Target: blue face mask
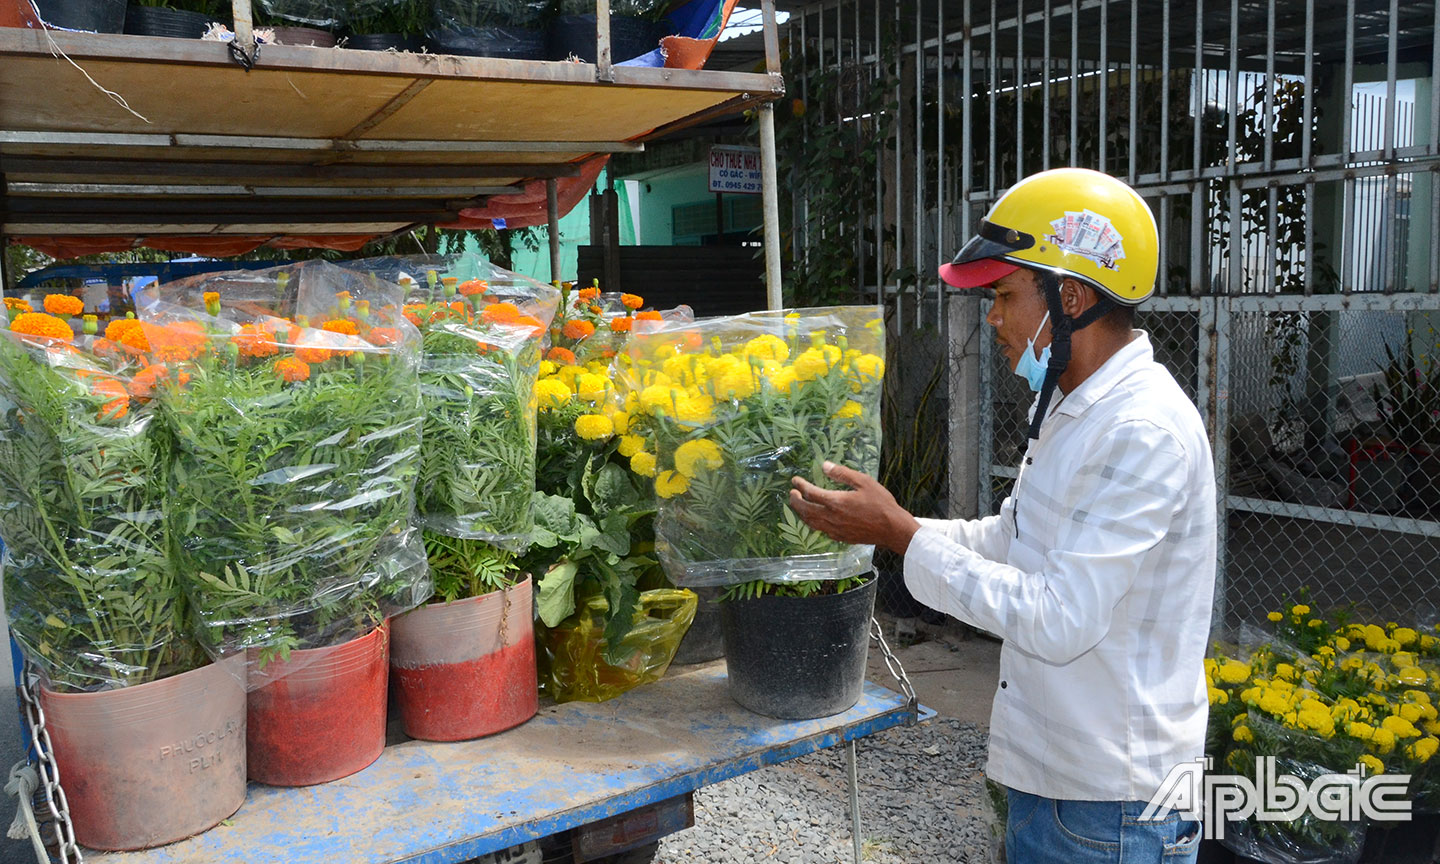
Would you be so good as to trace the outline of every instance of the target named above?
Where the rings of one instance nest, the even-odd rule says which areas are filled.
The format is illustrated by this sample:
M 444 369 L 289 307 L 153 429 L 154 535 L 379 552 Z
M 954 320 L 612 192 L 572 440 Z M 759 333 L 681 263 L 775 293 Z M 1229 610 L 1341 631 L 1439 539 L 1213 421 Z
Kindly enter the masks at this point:
M 1015 374 L 1025 379 L 1031 390 L 1038 393 L 1043 387 L 1051 352 L 1051 346 L 1047 345 L 1042 350 L 1037 361 L 1034 350 L 1034 343 L 1048 320 L 1048 311 L 1032 338 L 1027 341 L 1027 345 L 1014 370 Z

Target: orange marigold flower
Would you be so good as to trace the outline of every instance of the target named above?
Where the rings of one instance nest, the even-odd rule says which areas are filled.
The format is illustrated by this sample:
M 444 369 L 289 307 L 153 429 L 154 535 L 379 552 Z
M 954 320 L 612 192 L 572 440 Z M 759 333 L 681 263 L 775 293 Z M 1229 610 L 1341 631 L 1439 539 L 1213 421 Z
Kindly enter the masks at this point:
M 203 325 L 195 321 L 184 321 L 166 326 L 152 326 L 145 329 L 144 333 L 150 344 L 152 358 L 163 363 L 189 361 L 199 356 L 207 346 L 208 341 Z
M 286 381 L 292 383 L 307 380 L 310 376 L 310 366 L 302 360 L 298 359 L 299 351 L 297 351 L 297 357 L 285 358 L 276 362 L 273 368 L 274 372 Z
M 567 338 L 577 340 L 585 338 L 591 335 L 595 332 L 595 328 L 593 324 L 587 321 L 579 320 L 567 321 L 562 328 L 563 335 Z
M 540 322 L 540 320 L 530 315 L 521 315 L 506 323 L 510 326 L 524 328 L 528 328 L 530 332 L 527 334 L 527 338 L 539 338 L 545 334 L 545 325 Z
M 602 307 L 598 305 L 590 305 L 588 308 L 592 314 L 601 314 L 603 311 Z
M 633 326 L 633 319 L 628 316 L 624 316 L 611 319 L 609 325 L 611 330 L 618 333 L 631 331 Z
M 402 338 L 400 332 L 397 328 L 385 327 L 377 327 L 371 329 L 366 335 L 366 339 L 373 344 L 379 346 L 391 346 L 399 344 Z
M 103 337 L 94 339 L 91 345 L 91 350 L 95 355 L 108 358 L 117 356 L 120 352 L 119 346 L 112 341 Z
M 135 398 L 144 400 L 152 398 L 155 387 L 160 383 L 170 380 L 170 368 L 161 362 L 149 366 L 136 375 L 132 379 L 130 383 L 130 394 Z M 176 377 L 176 381 L 179 386 L 184 386 L 189 380 L 190 376 L 186 372 L 180 371 Z
M 128 395 L 126 397 L 115 399 L 105 403 L 97 413 L 97 419 L 102 420 L 118 420 L 122 419 L 128 415 L 129 407 L 129 400 Z
M 294 353 L 296 359 L 306 364 L 317 364 L 322 363 L 330 359 L 333 353 L 330 349 L 312 346 L 297 347 Z
M 354 322 L 347 319 L 335 319 L 326 321 L 322 325 L 322 330 L 339 334 L 350 336 L 358 335 L 358 327 Z
M 241 326 L 239 332 L 230 339 L 238 346 L 241 356 L 256 358 L 270 357 L 278 353 L 279 347 L 274 338 L 274 334 L 260 325 L 249 324 Z
M 53 315 L 77 316 L 83 312 L 84 304 L 82 300 L 66 294 L 53 294 L 45 296 L 43 304 L 46 313 Z
M 638 295 L 627 293 L 623 293 L 621 297 L 621 301 L 624 306 L 630 309 L 639 309 L 643 304 L 643 298 Z
M 106 400 L 105 403 L 97 413 L 97 420 L 120 420 L 128 414 L 129 406 L 129 393 L 122 381 L 109 377 L 101 377 L 91 382 L 90 388 L 93 395 Z
M 563 347 L 555 346 L 550 349 L 545 355 L 545 359 L 549 360 L 562 365 L 578 365 L 576 357 L 572 351 Z
M 604 359 L 613 359 L 617 353 L 613 348 L 605 348 L 601 350 L 601 357 Z
M 73 338 L 73 333 L 69 325 L 61 319 L 48 314 L 31 312 L 19 314 L 11 324 L 10 329 L 17 333 L 70 343 Z
M 506 302 L 487 304 L 482 313 L 482 317 L 486 322 L 494 324 L 507 323 L 511 322 L 521 314 L 516 304 Z
M 105 338 L 120 345 L 125 349 L 133 353 L 144 354 L 150 352 L 150 345 L 140 321 L 133 319 L 117 319 L 108 323 L 105 333 Z
M 600 288 L 591 286 L 580 290 L 577 295 L 580 300 L 590 300 L 598 297 L 600 293 Z
M 637 313 L 634 317 L 638 320 L 657 321 L 663 320 L 663 317 L 659 311 L 653 310 L 648 310 Z
M 462 295 L 466 296 L 483 295 L 488 291 L 489 286 L 487 281 L 478 279 L 472 279 L 458 285 L 458 292 Z
M 419 313 L 425 310 L 424 304 L 405 304 L 402 309 L 403 314 L 415 327 L 419 328 L 423 326 Z
M 6 310 L 17 310 L 20 312 L 33 312 L 33 307 L 27 302 L 19 298 L 9 297 L 4 297 L 4 302 Z

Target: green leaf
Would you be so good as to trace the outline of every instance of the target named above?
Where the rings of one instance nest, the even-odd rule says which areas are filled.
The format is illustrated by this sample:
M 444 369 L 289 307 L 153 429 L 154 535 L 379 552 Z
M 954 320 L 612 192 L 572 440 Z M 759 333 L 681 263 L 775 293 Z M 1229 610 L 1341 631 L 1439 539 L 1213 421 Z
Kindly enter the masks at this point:
M 538 614 L 546 626 L 555 627 L 575 611 L 573 587 L 579 567 L 573 562 L 565 561 L 553 567 L 543 575 L 539 583 L 539 593 L 537 607 Z
M 596 473 L 591 501 L 594 511 L 598 514 L 617 509 L 634 506 L 638 500 L 638 495 L 628 476 L 630 472 L 613 463 L 607 463 Z

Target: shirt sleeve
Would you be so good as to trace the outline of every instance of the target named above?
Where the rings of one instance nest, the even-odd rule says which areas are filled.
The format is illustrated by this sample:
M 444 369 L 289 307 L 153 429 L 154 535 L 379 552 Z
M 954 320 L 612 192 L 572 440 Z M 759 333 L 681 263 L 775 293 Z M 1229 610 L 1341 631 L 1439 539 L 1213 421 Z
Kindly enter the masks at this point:
M 1187 499 L 1188 458 L 1172 435 L 1145 421 L 1130 421 L 1117 425 L 1085 451 L 1085 457 L 1057 503 L 1055 540 L 1038 572 L 1027 572 L 991 558 L 965 543 L 966 534 L 923 522 L 905 555 L 905 583 L 917 600 L 998 635 L 1019 649 L 1052 663 L 1065 664 L 1097 645 L 1109 630 L 1114 608 L 1136 578 L 1146 553 L 1165 539 L 1172 517 Z
M 933 528 L 948 539 L 973 551 L 986 559 L 999 562 L 1005 561 L 1009 551 L 1009 544 L 1014 535 L 1008 526 L 1013 526 L 1013 499 L 1008 495 L 1002 503 L 999 514 L 976 520 L 946 520 L 923 518 L 916 519 L 922 526 Z

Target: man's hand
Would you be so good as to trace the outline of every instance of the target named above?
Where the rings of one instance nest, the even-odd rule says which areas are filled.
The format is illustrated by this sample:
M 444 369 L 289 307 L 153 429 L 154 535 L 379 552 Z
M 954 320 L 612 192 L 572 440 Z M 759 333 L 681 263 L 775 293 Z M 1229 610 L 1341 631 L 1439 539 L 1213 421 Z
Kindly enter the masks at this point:
M 791 508 L 811 527 L 842 543 L 880 545 L 903 555 L 908 547 L 911 539 L 920 526 L 917 520 L 901 507 L 890 492 L 868 475 L 827 461 L 823 466 L 824 474 L 831 480 L 850 487 L 852 491 L 823 489 L 798 476 L 793 477 L 789 501 Z

